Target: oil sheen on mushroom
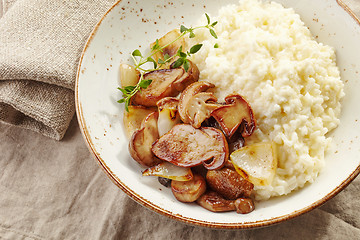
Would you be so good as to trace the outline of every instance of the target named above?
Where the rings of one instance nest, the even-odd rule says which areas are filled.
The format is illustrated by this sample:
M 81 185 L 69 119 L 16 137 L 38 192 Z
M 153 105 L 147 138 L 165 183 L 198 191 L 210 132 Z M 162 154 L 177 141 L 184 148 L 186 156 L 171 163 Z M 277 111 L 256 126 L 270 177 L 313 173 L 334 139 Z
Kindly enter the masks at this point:
M 192 167 L 201 164 L 209 170 L 221 168 L 229 156 L 228 146 L 224 134 L 218 129 L 207 127 L 197 129 L 187 124 L 179 124 L 175 126 L 167 133 L 158 139 L 153 145 L 152 150 L 155 155 L 162 160 L 170 162 L 177 166 L 186 167 Z
M 223 168 L 218 170 L 212 170 L 207 172 L 206 177 L 207 182 L 211 189 L 217 192 L 223 196 L 228 199 L 234 200 L 240 197 L 250 197 L 253 189 L 254 185 L 246 180 L 239 174 L 234 170 L 227 168 Z
M 194 82 L 198 81 L 199 77 L 199 71 L 195 64 L 190 61 L 190 67 L 187 72 L 183 68 L 165 69 L 156 70 L 145 74 L 144 77 L 145 80 L 152 80 L 151 84 L 145 89 L 143 89 L 135 94 L 135 95 L 132 99 L 132 104 L 136 105 L 151 106 L 156 106 L 157 101 L 165 97 L 173 97 L 178 95 L 182 91 L 189 85 Z
M 181 93 L 178 107 L 181 120 L 185 123 L 190 123 L 193 127 L 198 128 L 201 126 L 202 122 L 209 118 L 212 112 L 220 106 L 216 103 L 217 99 L 211 92 L 204 92 L 210 88 L 216 87 L 213 84 L 205 81 L 197 82 L 190 85 Z
M 182 202 L 193 202 L 197 200 L 206 190 L 206 182 L 204 178 L 200 175 L 198 174 L 194 174 L 192 179 L 189 181 L 180 181 L 172 180 L 171 185 L 172 191 L 177 200 L 181 201 Z
M 224 132 L 226 136 L 230 138 L 237 130 L 242 123 L 243 128 L 241 129 L 243 137 L 250 136 L 253 132 L 256 126 L 256 123 L 253 111 L 248 103 L 242 96 L 238 95 L 230 95 L 225 98 L 225 102 L 226 104 L 220 107 L 213 111 L 211 115 L 217 120 Z
M 158 113 L 154 112 L 148 115 L 142 122 L 139 130 L 135 131 L 130 140 L 129 145 L 129 151 L 132 158 L 142 165 L 150 167 L 155 165 L 161 162 L 160 160 L 155 157 L 151 150 L 153 142 L 158 139 L 159 136 L 157 127 L 157 123 Z
M 228 200 L 226 199 L 216 192 L 212 191 L 208 191 L 199 198 L 197 199 L 197 203 L 204 208 L 213 212 L 219 212 L 234 211 L 236 210 L 235 201 L 233 200 Z

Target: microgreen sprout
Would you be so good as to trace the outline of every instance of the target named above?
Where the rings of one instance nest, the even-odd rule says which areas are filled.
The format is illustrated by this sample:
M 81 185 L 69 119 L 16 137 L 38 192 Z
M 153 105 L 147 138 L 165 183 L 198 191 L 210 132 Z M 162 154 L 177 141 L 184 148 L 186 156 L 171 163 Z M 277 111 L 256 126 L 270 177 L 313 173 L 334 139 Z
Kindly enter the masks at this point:
M 164 64 L 170 63 L 173 59 L 177 57 L 176 61 L 171 64 L 171 68 L 178 68 L 182 66 L 187 73 L 190 66 L 188 58 L 189 57 L 197 52 L 202 48 L 202 44 L 196 44 L 191 47 L 188 51 L 184 52 L 181 45 L 176 54 L 172 56 L 165 54 L 163 58 L 159 58 L 157 62 L 153 57 L 156 54 L 183 37 L 188 34 L 190 39 L 195 37 L 195 30 L 199 29 L 204 28 L 208 29 L 210 34 L 217 40 L 217 36 L 214 30 L 214 27 L 217 23 L 217 21 L 211 23 L 209 15 L 205 13 L 207 24 L 203 26 L 193 27 L 188 28 L 183 25 L 180 26 L 180 35 L 172 41 L 163 46 L 158 45 L 160 40 L 156 39 L 155 43 L 151 48 L 151 52 L 146 56 L 143 55 L 139 49 L 134 50 L 131 55 L 134 62 L 135 69 L 140 72 L 139 82 L 134 86 L 127 86 L 123 88 L 117 88 L 123 93 L 122 98 L 117 103 L 125 103 L 125 110 L 129 112 L 128 108 L 131 99 L 137 92 L 147 88 L 151 84 L 152 80 L 150 79 L 144 79 L 144 75 L 149 72 L 160 69 Z M 153 68 L 146 69 L 142 66 L 147 63 L 153 63 Z M 218 48 L 218 44 L 214 44 L 214 48 Z

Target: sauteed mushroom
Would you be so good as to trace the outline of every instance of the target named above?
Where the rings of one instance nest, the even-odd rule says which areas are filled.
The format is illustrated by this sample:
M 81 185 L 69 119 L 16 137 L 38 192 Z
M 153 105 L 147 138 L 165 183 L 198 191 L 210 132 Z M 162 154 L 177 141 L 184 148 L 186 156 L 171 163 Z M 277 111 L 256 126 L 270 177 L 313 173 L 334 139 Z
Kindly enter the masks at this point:
M 210 188 L 223 196 L 227 199 L 235 200 L 240 197 L 250 197 L 251 193 L 253 189 L 253 184 L 247 181 L 240 175 L 234 170 L 226 168 L 221 169 L 208 171 L 206 177 L 207 182 Z
M 250 198 L 239 198 L 234 202 L 236 209 L 237 213 L 246 214 L 252 212 L 255 208 L 253 200 Z
M 135 131 L 130 140 L 129 145 L 129 151 L 132 158 L 142 165 L 145 166 L 152 166 L 157 164 L 161 162 L 160 160 L 155 157 L 151 150 L 153 142 L 158 139 L 159 136 L 157 127 L 157 123 L 158 113 L 156 112 L 152 112 L 142 121 L 140 130 Z
M 252 110 L 250 106 L 244 98 L 239 95 L 230 95 L 225 98 L 225 103 L 227 104 L 221 106 L 212 112 L 211 114 L 218 122 L 221 126 L 226 136 L 230 137 L 234 134 L 241 124 L 243 124 L 242 135 L 243 137 L 250 136 L 253 132 L 255 128 L 256 124 L 254 115 Z
M 180 38 L 178 41 L 172 42 L 181 35 L 179 29 L 174 29 L 166 34 L 157 41 L 158 45 L 161 46 L 169 45 L 163 49 L 163 50 L 156 53 L 153 57 L 157 63 L 159 58 L 163 59 L 166 54 L 170 56 L 170 57 L 176 54 L 178 50 L 180 47 L 184 48 L 185 46 L 185 42 L 184 38 Z M 157 42 L 154 42 L 150 45 L 151 49 L 156 43 Z
M 221 131 L 217 129 L 208 127 L 197 129 L 193 128 L 191 125 L 185 124 L 179 124 L 175 126 L 167 133 L 158 139 L 153 145 L 152 150 L 155 155 L 162 160 L 170 162 L 177 166 L 186 167 L 191 167 L 196 166 L 202 163 L 209 170 L 221 168 L 226 160 L 227 160 L 229 155 L 228 146 L 225 137 Z
M 208 118 L 209 118 L 212 112 L 220 106 L 216 103 L 217 99 L 212 93 L 208 92 L 203 92 L 209 89 L 214 87 L 214 85 L 205 81 L 197 82 L 190 85 L 181 93 L 178 107 L 181 120 L 185 123 L 190 123 L 193 127 L 198 128 L 200 127 L 202 122 Z
M 192 83 L 197 81 L 199 77 L 199 71 L 195 64 L 189 61 L 190 63 L 190 67 L 187 72 L 183 68 L 165 69 L 156 70 L 145 74 L 144 77 L 145 80 L 151 79 L 152 81 L 150 85 L 145 89 L 143 89 L 135 94 L 135 95 L 132 99 L 132 104 L 138 105 L 149 106 L 156 106 L 156 102 L 165 97 L 172 97 L 177 95 L 189 85 Z
M 180 181 L 172 180 L 171 185 L 172 191 L 177 200 L 181 201 L 182 202 L 193 202 L 197 200 L 206 190 L 206 184 L 205 180 L 202 176 L 198 174 L 194 174 L 192 180 L 188 181 Z
M 236 210 L 236 207 L 234 203 L 236 201 L 232 200 L 228 200 L 226 199 L 216 192 L 212 191 L 208 191 L 199 198 L 197 199 L 197 203 L 204 208 L 213 212 L 221 212 L 232 211 Z

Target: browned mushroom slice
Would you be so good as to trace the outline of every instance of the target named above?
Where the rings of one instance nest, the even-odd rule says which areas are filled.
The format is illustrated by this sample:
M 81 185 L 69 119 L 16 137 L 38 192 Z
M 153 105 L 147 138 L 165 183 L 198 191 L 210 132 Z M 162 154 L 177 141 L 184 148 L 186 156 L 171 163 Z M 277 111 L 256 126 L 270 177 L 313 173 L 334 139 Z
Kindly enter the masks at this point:
M 246 214 L 252 212 L 255 208 L 253 200 L 249 198 L 239 198 L 234 202 L 236 209 L 237 213 L 242 214 Z
M 153 145 L 152 150 L 155 155 L 162 160 L 170 162 L 177 166 L 186 167 L 191 167 L 196 166 L 202 163 L 207 169 L 211 170 L 221 168 L 229 156 L 228 147 L 224 134 L 219 129 L 205 127 L 205 128 L 196 129 L 187 124 L 179 124 L 175 126 L 167 133 L 158 139 Z
M 180 123 L 180 117 L 178 112 L 178 108 L 177 108 L 179 99 L 171 97 L 167 97 L 158 101 L 157 103 L 159 115 L 158 120 L 158 126 L 159 136 L 161 136 L 168 132 L 168 131 L 172 129 L 173 126 Z
M 218 121 L 227 137 L 231 137 L 236 131 L 243 122 L 242 137 L 250 136 L 253 132 L 255 130 L 256 124 L 255 118 L 252 110 L 250 106 L 244 98 L 239 95 L 230 95 L 225 98 L 226 105 L 224 105 L 213 111 L 211 115 Z
M 185 41 L 184 38 L 180 38 L 180 39 L 174 42 L 173 41 L 180 37 L 181 33 L 180 33 L 179 29 L 174 29 L 166 34 L 157 41 L 158 45 L 161 46 L 166 46 L 162 51 L 158 51 L 155 55 L 154 53 L 153 57 L 157 63 L 159 59 L 163 59 L 166 54 L 170 56 L 170 57 L 176 54 L 179 48 L 181 47 L 184 49 L 185 45 Z M 155 42 L 154 42 L 150 44 L 151 49 L 157 43 Z M 165 45 L 170 44 L 167 46 Z
M 228 200 L 224 198 L 219 194 L 215 192 L 211 191 L 204 193 L 199 199 L 198 197 L 197 203 L 204 208 L 213 212 L 218 212 L 235 211 L 236 209 L 234 202 L 236 201 L 232 200 Z
M 206 190 L 206 182 L 204 178 L 200 175 L 198 174 L 194 174 L 192 179 L 189 181 L 180 181 L 172 180 L 171 185 L 172 191 L 177 200 L 181 201 L 182 202 L 193 202 L 197 200 Z
M 197 81 L 199 77 L 199 72 L 196 65 L 190 62 L 190 69 L 186 72 L 183 68 L 167 69 L 162 69 L 153 71 L 145 74 L 143 79 L 151 79 L 152 81 L 150 85 L 145 89 L 143 89 L 135 94 L 135 95 L 132 99 L 132 104 L 136 105 L 151 106 L 156 106 L 157 101 L 165 97 L 172 97 L 177 95 L 186 88 L 190 84 Z
M 141 123 L 144 119 L 147 116 L 151 113 L 156 111 L 156 109 L 154 108 L 146 108 L 142 106 L 128 106 L 128 111 L 124 111 L 124 116 L 123 121 L 124 123 L 126 136 L 129 138 L 131 137 L 133 133 L 141 127 Z
M 251 193 L 253 189 L 253 184 L 247 181 L 242 177 L 234 170 L 226 168 L 221 169 L 208 171 L 206 177 L 207 182 L 210 188 L 220 194 L 224 197 L 228 199 L 234 200 L 240 197 L 250 197 Z
M 198 81 L 200 73 L 197 67 L 193 62 L 189 60 L 189 67 L 187 71 L 186 71 L 182 68 L 180 69 L 183 69 L 184 73 L 178 80 L 174 82 L 173 86 L 177 89 L 178 93 L 182 92 L 186 87 L 193 83 Z M 172 68 L 171 66 L 171 69 L 179 69 L 177 68 Z
M 178 108 L 181 119 L 184 123 L 188 123 L 192 125 L 196 128 L 199 128 L 204 120 L 210 117 L 211 113 L 220 106 L 215 103 L 217 99 L 211 92 L 202 93 L 208 89 L 216 86 L 208 82 L 202 81 L 200 82 L 196 82 L 190 85 L 181 93 Z
M 165 97 L 167 98 L 163 98 L 156 103 L 157 106 L 159 110 L 160 111 L 165 108 L 168 108 L 177 110 L 177 108 L 179 100 L 177 98 L 171 97 Z
M 159 136 L 157 128 L 157 122 L 158 114 L 157 112 L 153 112 L 146 117 L 143 121 L 139 130 L 135 131 L 130 140 L 129 145 L 129 151 L 132 158 L 142 165 L 145 166 L 153 166 L 161 162 L 160 160 L 155 157 L 151 150 L 153 142 L 157 140 Z

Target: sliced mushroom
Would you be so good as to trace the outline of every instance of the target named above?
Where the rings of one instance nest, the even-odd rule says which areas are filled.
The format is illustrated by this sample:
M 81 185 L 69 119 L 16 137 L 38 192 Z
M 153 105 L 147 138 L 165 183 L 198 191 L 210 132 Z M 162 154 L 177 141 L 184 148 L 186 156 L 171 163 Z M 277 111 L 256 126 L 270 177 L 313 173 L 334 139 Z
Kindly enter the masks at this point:
M 245 145 L 245 141 L 240 130 L 239 131 L 239 127 L 238 129 L 229 139 L 228 137 L 229 151 L 231 153 L 241 148 Z
M 213 94 L 214 93 L 206 92 L 201 92 L 192 97 L 189 101 L 187 105 L 187 113 L 190 120 L 190 124 L 194 127 L 197 128 L 201 127 L 201 125 L 204 121 L 205 120 L 210 117 L 210 115 L 213 111 L 219 107 L 220 106 L 216 103 L 217 99 Z
M 250 198 L 239 198 L 234 202 L 236 209 L 237 213 L 243 214 L 247 214 L 253 211 L 255 208 L 253 200 Z
M 179 124 L 175 126 L 167 133 L 158 139 L 153 145 L 152 150 L 155 155 L 162 160 L 170 162 L 177 166 L 186 167 L 191 167 L 196 166 L 202 163 L 209 170 L 221 168 L 226 160 L 227 160 L 229 155 L 228 146 L 224 134 L 218 129 L 206 127 L 198 129 L 196 129 L 190 125 L 186 124 Z
M 231 137 L 234 134 L 241 124 L 243 124 L 242 135 L 243 137 L 250 136 L 253 132 L 256 126 L 255 118 L 252 110 L 249 104 L 244 98 L 239 95 L 230 95 L 225 98 L 225 102 L 226 104 L 220 107 L 213 111 L 211 115 L 218 121 L 227 137 Z
M 152 82 L 146 89 L 143 89 L 135 94 L 135 95 L 132 99 L 132 104 L 136 105 L 151 106 L 156 106 L 156 103 L 161 99 L 165 97 L 173 97 L 177 95 L 186 88 L 190 84 L 197 81 L 199 77 L 199 71 L 195 64 L 190 61 L 190 67 L 187 72 L 183 68 L 165 69 L 156 70 L 145 74 L 143 78 L 147 80 L 151 78 Z
M 124 117 L 123 119 L 125 132 L 127 137 L 130 138 L 136 130 L 140 129 L 141 125 L 141 123 L 144 119 L 147 116 L 151 113 L 156 111 L 156 109 L 154 108 L 148 108 L 141 106 L 128 106 L 128 112 L 124 110 Z
M 160 160 L 155 157 L 151 150 L 153 142 L 157 140 L 159 136 L 157 128 L 157 123 L 158 113 L 154 112 L 148 115 L 143 121 L 139 130 L 135 131 L 130 140 L 129 145 L 129 151 L 132 158 L 142 165 L 150 167 L 155 165 L 161 162 Z
M 200 175 L 195 173 L 191 181 L 180 181 L 172 180 L 171 185 L 172 191 L 176 199 L 182 202 L 193 202 L 197 200 L 206 190 L 206 182 L 204 178 Z
M 137 84 L 139 80 L 140 73 L 134 68 L 136 67 L 123 63 L 119 65 L 119 82 L 120 84 L 123 88 L 127 86 L 133 86 Z
M 167 178 L 159 177 L 158 178 L 158 182 L 162 185 L 168 188 L 169 187 L 171 186 L 171 182 L 172 180 Z
M 210 116 L 210 117 L 203 122 L 202 126 L 205 127 L 211 127 L 216 128 L 220 130 L 222 130 L 220 124 L 214 119 L 216 118 L 214 118 Z
M 158 120 L 158 126 L 159 136 L 161 136 L 171 130 L 173 126 L 180 123 L 180 118 L 177 107 L 178 105 L 178 99 L 171 97 L 167 97 L 158 101 L 157 103 L 159 115 Z
M 185 123 L 190 123 L 193 127 L 198 128 L 200 127 L 202 122 L 208 118 L 209 118 L 212 112 L 220 106 L 216 103 L 217 99 L 211 92 L 203 92 L 211 88 L 215 87 L 213 84 L 203 81 L 199 82 L 196 82 L 190 85 L 181 93 L 178 107 L 181 120 Z
M 164 59 L 164 57 L 167 53 L 170 57 L 176 54 L 178 50 L 180 47 L 185 48 L 185 39 L 181 38 L 174 42 L 173 41 L 180 37 L 181 33 L 180 33 L 179 29 L 173 29 L 173 30 L 169 32 L 159 39 L 158 40 L 157 42 L 159 46 L 164 46 L 168 44 L 170 44 L 161 50 L 163 51 L 159 51 L 155 54 L 153 56 L 156 62 L 160 59 Z M 151 49 L 157 43 L 155 42 L 154 42 L 150 44 Z
M 232 170 L 227 168 L 223 168 L 218 170 L 212 170 L 207 172 L 206 179 L 208 184 L 211 189 L 217 192 L 227 199 L 235 200 L 240 197 L 250 197 L 251 193 L 253 189 L 253 184 L 247 181 L 240 175 L 234 170 Z
M 232 211 L 236 210 L 235 203 L 234 205 L 235 200 L 228 200 L 224 198 L 219 194 L 215 192 L 211 191 L 208 191 L 199 198 L 198 197 L 197 203 L 204 208 L 213 212 L 221 212 Z

